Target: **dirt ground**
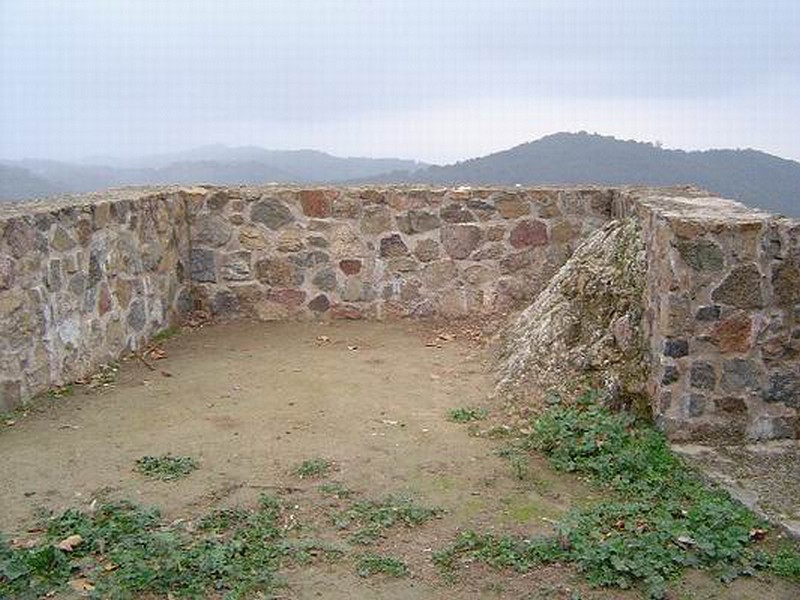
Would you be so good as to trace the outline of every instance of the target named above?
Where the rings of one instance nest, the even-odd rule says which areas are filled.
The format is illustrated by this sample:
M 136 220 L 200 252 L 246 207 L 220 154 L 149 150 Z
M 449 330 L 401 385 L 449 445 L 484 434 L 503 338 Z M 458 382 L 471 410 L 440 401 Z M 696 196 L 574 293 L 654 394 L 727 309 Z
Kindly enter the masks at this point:
M 523 534 L 546 533 L 572 503 L 589 501 L 597 492 L 576 478 L 552 472 L 543 460 L 532 457 L 524 479 L 514 477 L 507 461 L 495 453 L 504 442 L 470 435 L 468 426 L 447 420 L 448 408 L 487 405 L 491 382 L 486 354 L 474 344 L 437 336 L 425 324 L 344 322 L 299 324 L 255 323 L 241 321 L 187 331 L 163 344 L 167 357 L 155 362 L 156 372 L 137 361 L 124 361 L 114 388 L 96 393 L 79 386 L 71 396 L 44 402 L 0 432 L 0 532 L 16 534 L 33 525 L 36 509 L 87 508 L 93 500 L 124 499 L 159 507 L 168 519 L 194 519 L 220 506 L 251 505 L 266 490 L 293 505 L 298 520 L 321 538 L 347 543 L 325 518 L 343 502 L 319 492 L 321 482 L 338 482 L 365 498 L 379 498 L 392 493 L 403 493 L 426 505 L 443 507 L 445 515 L 416 529 L 391 530 L 375 550 L 405 560 L 412 574 L 400 580 L 357 577 L 351 558 L 287 569 L 281 598 L 439 599 L 514 598 L 636 598 L 633 592 L 591 590 L 571 568 L 548 566 L 523 575 L 473 565 L 459 572 L 455 581 L 443 580 L 431 563 L 432 552 L 449 544 L 460 529 Z M 800 597 L 798 589 L 766 575 L 724 586 L 703 573 L 691 573 L 673 587 L 672 598 L 788 599 Z M 193 456 L 201 467 L 185 479 L 167 482 L 149 480 L 132 470 L 138 457 L 168 453 Z M 302 460 L 321 456 L 336 463 L 333 472 L 324 479 L 299 479 L 292 471 Z

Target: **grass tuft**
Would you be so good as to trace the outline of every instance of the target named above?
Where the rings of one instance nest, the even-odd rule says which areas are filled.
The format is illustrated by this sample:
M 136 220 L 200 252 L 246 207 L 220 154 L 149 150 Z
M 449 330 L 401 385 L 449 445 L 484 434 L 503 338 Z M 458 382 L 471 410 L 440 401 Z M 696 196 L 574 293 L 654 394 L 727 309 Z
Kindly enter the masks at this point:
M 348 498 L 354 494 L 354 491 L 348 488 L 344 484 L 337 482 L 322 483 L 318 488 L 320 493 L 327 496 L 332 496 L 338 499 L 344 499 Z
M 301 479 L 323 477 L 327 475 L 333 466 L 332 462 L 326 459 L 317 457 L 305 460 L 294 469 L 294 474 Z
M 136 461 L 135 471 L 147 477 L 164 481 L 170 481 L 185 477 L 198 468 L 198 463 L 194 458 L 187 456 L 174 456 L 167 454 L 160 456 L 144 456 Z
M 463 424 L 479 420 L 485 419 L 488 413 L 486 409 L 482 407 L 457 407 L 449 410 L 447 414 L 449 420 L 454 422 Z
M 390 556 L 368 553 L 360 556 L 357 561 L 356 568 L 357 574 L 361 577 L 368 577 L 379 574 L 397 578 L 408 576 L 408 567 L 404 562 Z
M 391 495 L 380 501 L 369 500 L 359 502 L 333 516 L 333 523 L 339 529 L 352 529 L 351 540 L 355 543 L 367 545 L 374 543 L 381 538 L 385 530 L 400 525 L 410 528 L 418 526 L 442 514 L 442 509 L 434 507 L 427 507 L 416 504 L 412 499 L 402 496 Z

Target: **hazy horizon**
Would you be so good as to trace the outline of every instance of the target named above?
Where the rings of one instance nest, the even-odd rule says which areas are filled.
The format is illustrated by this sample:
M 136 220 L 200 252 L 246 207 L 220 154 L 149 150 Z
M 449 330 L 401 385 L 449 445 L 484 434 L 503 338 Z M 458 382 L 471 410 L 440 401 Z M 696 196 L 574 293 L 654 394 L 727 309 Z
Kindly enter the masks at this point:
M 230 144 L 223 142 L 210 142 L 194 146 L 154 152 L 123 154 L 100 154 L 61 158 L 42 156 L 28 156 L 16 158 L 0 157 L 0 161 L 12 163 L 28 160 L 39 161 L 50 161 L 101 166 L 112 166 L 118 162 L 137 161 L 147 159 L 156 159 L 160 157 L 209 148 L 224 148 L 228 149 L 255 148 L 278 152 L 300 152 L 307 151 L 322 152 L 339 158 L 389 159 L 416 161 L 428 165 L 442 165 L 457 163 L 484 156 L 472 155 L 457 158 L 447 162 L 434 162 L 422 160 L 414 156 L 362 155 L 346 155 L 319 148 L 304 147 L 290 148 L 274 148 L 251 144 Z M 765 152 L 763 149 L 747 147 L 727 148 L 720 147 L 692 148 L 669 147 L 659 140 L 625 139 L 610 133 L 581 131 L 567 132 L 562 131 L 546 134 L 542 137 L 561 134 L 586 134 L 612 138 L 622 141 L 631 141 L 647 144 L 659 144 L 662 149 L 692 152 L 698 152 L 722 150 L 750 150 Z M 526 140 L 510 146 L 487 151 L 486 155 L 504 151 L 523 144 L 536 141 L 541 138 Z M 773 155 L 779 158 L 800 163 L 800 160 L 785 156 Z
M 75 161 L 99 155 L 124 158 L 173 152 L 216 143 L 272 149 L 315 149 L 338 156 L 396 157 L 442 164 L 489 154 L 560 131 L 595 131 L 622 139 L 657 142 L 669 149 L 752 148 L 795 161 L 800 160 L 800 59 L 800 4 L 793 0 L 719 0 L 648 3 L 632 0 L 609 3 L 574 0 L 508 0 L 500 5 L 484 0 L 450 2 L 334 0 L 172 0 L 75 0 L 2 0 L 0 6 L 0 155 L 3 159 L 38 158 Z

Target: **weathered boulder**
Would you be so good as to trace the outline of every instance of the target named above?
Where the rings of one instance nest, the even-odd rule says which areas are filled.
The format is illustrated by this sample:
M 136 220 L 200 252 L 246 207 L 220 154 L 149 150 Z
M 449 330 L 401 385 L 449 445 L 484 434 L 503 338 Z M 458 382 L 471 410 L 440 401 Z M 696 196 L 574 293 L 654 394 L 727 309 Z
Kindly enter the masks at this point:
M 540 402 L 547 394 L 554 393 L 569 399 L 582 390 L 603 387 L 624 403 L 637 402 L 645 397 L 646 363 L 641 328 L 643 308 L 643 289 L 646 267 L 643 243 L 639 224 L 633 219 L 611 222 L 588 238 L 574 253 L 530 306 L 519 315 L 499 336 L 497 393 L 513 400 Z

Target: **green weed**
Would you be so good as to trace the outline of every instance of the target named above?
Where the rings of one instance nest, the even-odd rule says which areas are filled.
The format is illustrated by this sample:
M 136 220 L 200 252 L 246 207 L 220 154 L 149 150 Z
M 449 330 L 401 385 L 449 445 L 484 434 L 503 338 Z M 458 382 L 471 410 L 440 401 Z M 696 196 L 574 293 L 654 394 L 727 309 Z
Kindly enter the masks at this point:
M 143 508 L 127 502 L 104 504 L 89 514 L 73 509 L 49 520 L 42 538 L 33 548 L 12 548 L 0 540 L 0 597 L 33 599 L 62 590 L 70 579 L 83 578 L 90 583 L 92 597 L 122 599 L 154 595 L 190 598 L 223 597 L 229 600 L 271 594 L 281 584 L 276 572 L 284 562 L 305 563 L 317 556 L 338 557 L 343 551 L 331 545 L 313 540 L 287 539 L 279 502 L 271 497 L 262 495 L 255 510 L 229 509 L 210 514 L 194 531 L 165 523 L 157 510 Z M 60 550 L 53 545 L 66 537 L 80 535 L 81 541 L 70 551 Z
M 777 549 L 769 559 L 769 569 L 774 573 L 782 577 L 795 581 L 800 582 L 800 545 L 791 546 L 787 544 Z
M 194 458 L 187 456 L 174 456 L 168 454 L 160 456 L 144 456 L 136 461 L 135 471 L 150 478 L 168 481 L 175 480 L 187 476 L 192 472 L 198 468 L 198 463 Z
M 546 537 L 530 539 L 520 539 L 508 536 L 497 536 L 466 531 L 459 534 L 455 542 L 446 548 L 433 554 L 433 563 L 443 570 L 454 570 L 460 560 L 483 562 L 497 568 L 508 568 L 525 573 L 535 566 L 560 560 L 566 556 L 565 551 L 561 549 L 555 539 Z
M 356 572 L 361 577 L 367 577 L 379 574 L 397 578 L 406 576 L 408 573 L 408 568 L 406 564 L 398 559 L 389 556 L 367 553 L 359 557 L 356 564 Z
M 555 560 L 574 563 L 591 584 L 600 586 L 626 588 L 641 585 L 654 599 L 663 596 L 665 583 L 687 567 L 713 568 L 731 577 L 752 571 L 757 562 L 751 549 L 752 531 L 764 526 L 753 514 L 723 491 L 707 485 L 671 451 L 660 433 L 647 426 L 637 426 L 630 416 L 611 413 L 596 404 L 592 396 L 586 396 L 573 405 L 554 404 L 532 423 L 533 432 L 505 451 L 508 458 L 516 457 L 520 448 L 536 450 L 546 455 L 555 469 L 583 475 L 610 491 L 612 500 L 572 509 L 558 525 L 556 536 L 539 540 L 500 539 L 473 533 L 462 534 L 455 544 L 437 554 L 437 565 L 453 565 L 456 557 L 465 555 L 495 566 L 525 570 L 536 564 Z
M 449 410 L 447 414 L 449 420 L 458 423 L 468 423 L 472 421 L 481 420 L 485 419 L 488 413 L 486 409 L 481 407 L 457 407 Z
M 318 489 L 321 494 L 331 496 L 340 499 L 345 499 L 353 495 L 354 492 L 339 482 L 330 482 L 320 485 Z
M 411 528 L 419 525 L 443 513 L 442 509 L 420 506 L 411 499 L 401 496 L 393 495 L 379 501 L 368 500 L 355 503 L 347 509 L 333 516 L 333 524 L 340 529 L 353 529 L 351 540 L 355 543 L 368 545 L 373 543 L 381 537 L 386 529 L 401 525 Z
M 322 477 L 328 474 L 333 465 L 332 461 L 322 458 L 313 458 L 305 460 L 296 467 L 293 472 L 297 476 L 302 479 L 307 478 Z

